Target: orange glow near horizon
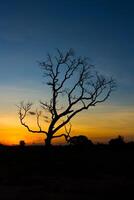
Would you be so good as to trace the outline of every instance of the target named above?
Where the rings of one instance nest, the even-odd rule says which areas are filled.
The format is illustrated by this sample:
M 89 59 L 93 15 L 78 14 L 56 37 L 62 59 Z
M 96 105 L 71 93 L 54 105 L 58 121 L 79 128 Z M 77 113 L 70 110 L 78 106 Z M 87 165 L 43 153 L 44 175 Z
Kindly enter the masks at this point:
M 116 136 L 120 135 L 124 136 L 126 140 L 133 140 L 134 138 L 134 125 L 133 121 L 134 117 L 134 110 L 131 108 L 126 108 L 121 110 L 120 108 L 109 107 L 109 111 L 105 112 L 105 106 L 101 106 L 93 110 L 92 108 L 89 112 L 84 112 L 74 118 L 72 122 L 72 131 L 71 135 L 78 135 L 82 134 L 87 136 L 89 138 L 94 142 L 106 142 L 113 137 L 118 137 Z M 24 140 L 27 144 L 37 144 L 44 143 L 45 135 L 43 134 L 39 134 L 29 133 L 19 122 L 19 120 L 17 114 L 10 114 L 8 115 L 4 115 L 0 116 L 0 143 L 8 145 L 20 144 L 19 143 L 20 140 Z M 53 143 L 64 143 L 64 138 L 60 138 L 53 141 Z M 33 121 L 32 124 L 33 126 Z

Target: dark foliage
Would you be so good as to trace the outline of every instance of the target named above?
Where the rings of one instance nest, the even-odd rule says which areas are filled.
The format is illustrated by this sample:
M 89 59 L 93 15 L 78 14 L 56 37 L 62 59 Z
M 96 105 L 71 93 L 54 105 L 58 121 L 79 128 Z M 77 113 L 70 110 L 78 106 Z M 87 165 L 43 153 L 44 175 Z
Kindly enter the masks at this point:
M 125 143 L 124 138 L 123 137 L 119 135 L 118 137 L 110 140 L 109 143 L 111 145 L 124 145 Z
M 93 145 L 92 141 L 87 138 L 87 137 L 83 135 L 78 135 L 80 136 L 74 136 L 69 139 L 68 142 L 70 145 Z

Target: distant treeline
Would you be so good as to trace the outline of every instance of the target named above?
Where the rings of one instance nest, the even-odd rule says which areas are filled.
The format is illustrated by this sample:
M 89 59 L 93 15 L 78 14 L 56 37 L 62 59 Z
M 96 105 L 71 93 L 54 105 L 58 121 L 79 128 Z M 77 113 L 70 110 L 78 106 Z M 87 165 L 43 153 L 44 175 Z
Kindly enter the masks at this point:
M 108 143 L 107 144 L 103 143 L 98 143 L 96 144 L 91 141 L 93 140 L 90 140 L 87 136 L 83 135 L 77 135 L 79 136 L 75 136 L 71 137 L 67 144 L 63 145 L 55 145 L 58 146 L 79 147 L 89 147 L 106 146 L 120 147 L 123 146 L 134 146 L 134 141 L 126 142 L 125 143 L 124 137 L 119 135 L 118 137 L 110 139 Z M 27 146 L 37 146 L 35 147 L 44 146 L 42 145 L 27 145 L 24 140 L 21 140 L 19 143 L 19 145 L 14 145 L 14 147 L 25 148 Z M 6 145 L 0 144 L 0 149 L 4 148 L 5 147 L 9 147 Z M 53 147 L 55 146 L 54 144 Z

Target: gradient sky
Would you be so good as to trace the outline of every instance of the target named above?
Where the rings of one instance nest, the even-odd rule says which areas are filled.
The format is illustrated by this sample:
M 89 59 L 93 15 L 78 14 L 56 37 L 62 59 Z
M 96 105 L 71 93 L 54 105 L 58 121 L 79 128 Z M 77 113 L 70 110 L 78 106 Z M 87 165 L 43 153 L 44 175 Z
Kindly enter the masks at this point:
M 47 98 L 47 92 L 42 83 L 41 72 L 36 62 L 45 58 L 47 52 L 54 53 L 55 48 L 66 50 L 71 47 L 75 50 L 77 55 L 82 55 L 87 56 L 91 59 L 92 63 L 96 65 L 97 70 L 102 72 L 107 75 L 112 76 L 117 80 L 118 87 L 116 92 L 114 92 L 109 100 L 101 105 L 97 106 L 89 112 L 85 112 L 76 117 L 73 121 L 73 134 L 87 134 L 93 141 L 105 141 L 110 138 L 122 135 L 127 139 L 134 140 L 134 77 L 134 51 L 134 5 L 133 1 L 113 0 L 57 0 L 53 1 L 43 0 L 0 0 L 0 143 L 14 144 L 19 142 L 22 138 L 28 143 L 44 141 L 44 135 L 35 135 L 27 132 L 19 123 L 16 105 L 22 100 L 31 100 L 36 103 L 38 100 Z

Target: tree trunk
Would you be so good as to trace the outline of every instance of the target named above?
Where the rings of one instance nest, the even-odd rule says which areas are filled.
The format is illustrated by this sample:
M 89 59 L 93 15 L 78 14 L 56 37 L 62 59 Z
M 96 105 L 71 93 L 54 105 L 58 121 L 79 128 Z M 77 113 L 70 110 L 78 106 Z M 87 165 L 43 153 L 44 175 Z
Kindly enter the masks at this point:
M 49 148 L 50 146 L 51 148 L 51 144 L 52 136 L 49 134 L 48 134 L 46 139 L 45 140 L 45 146 Z

